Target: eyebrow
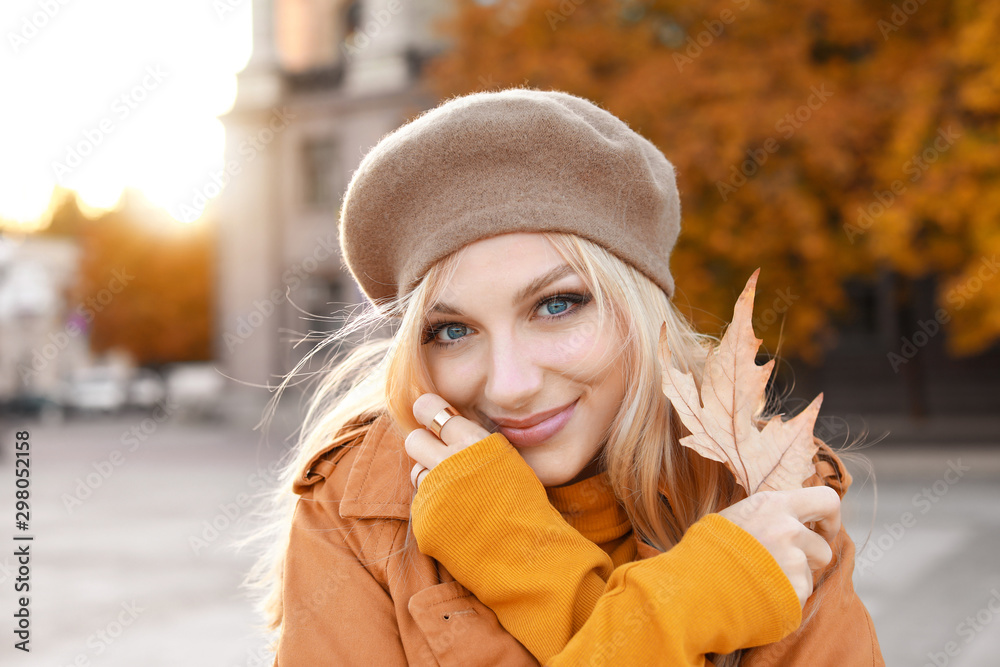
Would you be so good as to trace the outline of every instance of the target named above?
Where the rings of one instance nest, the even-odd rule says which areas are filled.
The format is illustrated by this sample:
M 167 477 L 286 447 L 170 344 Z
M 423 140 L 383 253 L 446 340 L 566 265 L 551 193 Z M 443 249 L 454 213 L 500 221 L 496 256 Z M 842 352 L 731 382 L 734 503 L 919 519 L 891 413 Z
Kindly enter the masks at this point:
M 551 283 L 564 277 L 575 273 L 574 269 L 567 264 L 561 264 L 531 281 L 527 286 L 518 291 L 513 300 L 514 305 L 530 297 Z M 431 312 L 441 313 L 458 316 L 465 316 L 460 310 L 444 303 L 438 302 L 431 310 Z

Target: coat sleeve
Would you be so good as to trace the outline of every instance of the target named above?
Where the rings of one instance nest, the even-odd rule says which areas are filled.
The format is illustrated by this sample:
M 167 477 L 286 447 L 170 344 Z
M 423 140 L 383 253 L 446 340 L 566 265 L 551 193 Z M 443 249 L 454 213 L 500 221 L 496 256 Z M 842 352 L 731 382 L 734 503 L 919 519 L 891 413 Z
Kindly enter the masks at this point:
M 595 659 L 602 664 L 648 664 L 651 655 L 663 664 L 704 667 L 708 653 L 727 653 L 738 648 L 775 642 L 791 633 L 802 620 L 797 595 L 777 563 L 756 539 L 717 513 L 702 518 L 669 552 L 613 569 L 607 554 L 568 524 L 549 502 L 540 481 L 501 434 L 494 434 L 436 465 L 423 481 L 412 508 L 413 528 L 420 550 L 443 563 L 456 578 L 496 613 L 502 624 L 543 663 L 551 665 L 581 664 Z
M 852 578 L 855 546 L 843 527 L 833 545 L 834 559 L 825 569 L 814 576 L 814 592 L 807 601 L 803 614 L 803 622 L 794 632 L 780 641 L 753 649 L 746 654 L 741 664 L 745 667 L 771 667 L 779 665 L 807 665 L 819 667 L 839 667 L 843 665 L 871 667 L 884 667 L 885 664 L 870 615 L 853 589 Z
M 275 662 L 279 667 L 295 667 L 302 665 L 406 665 L 407 661 L 399 633 L 394 605 L 389 595 L 362 564 L 345 538 L 352 526 L 345 525 L 338 512 L 338 503 L 316 499 L 311 489 L 297 500 L 282 576 L 282 621 Z

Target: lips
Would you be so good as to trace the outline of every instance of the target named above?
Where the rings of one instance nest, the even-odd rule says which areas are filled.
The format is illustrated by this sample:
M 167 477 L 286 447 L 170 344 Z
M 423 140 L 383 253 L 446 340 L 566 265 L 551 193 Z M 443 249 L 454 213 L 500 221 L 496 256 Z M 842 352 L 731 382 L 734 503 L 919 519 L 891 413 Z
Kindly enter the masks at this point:
M 511 444 L 517 447 L 528 447 L 540 444 L 560 431 L 571 418 L 578 399 L 567 406 L 533 416 L 524 420 L 494 420 L 498 425 L 498 429 L 508 440 Z

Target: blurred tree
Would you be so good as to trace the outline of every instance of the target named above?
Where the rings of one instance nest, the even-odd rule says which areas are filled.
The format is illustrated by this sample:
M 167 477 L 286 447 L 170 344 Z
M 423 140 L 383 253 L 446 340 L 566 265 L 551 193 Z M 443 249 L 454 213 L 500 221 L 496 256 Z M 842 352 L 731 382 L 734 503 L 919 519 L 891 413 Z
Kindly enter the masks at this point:
M 889 270 L 909 279 L 937 273 L 939 306 L 949 313 L 949 347 L 958 354 L 981 350 L 1000 337 L 1000 281 L 983 277 L 1000 243 L 1000 189 L 996 188 L 1000 157 L 1000 0 L 958 0 L 929 4 L 917 0 L 773 1 L 731 0 L 456 0 L 456 13 L 442 28 L 455 44 L 427 68 L 430 83 L 441 97 L 518 85 L 564 90 L 596 101 L 660 147 L 677 169 L 683 209 L 682 233 L 671 261 L 678 288 L 677 302 L 707 332 L 728 321 L 735 298 L 754 269 L 762 266 L 754 326 L 773 352 L 781 335 L 781 353 L 816 363 L 834 334 L 831 318 L 846 314 L 845 280 Z
M 84 223 L 81 228 L 81 278 L 73 300 L 92 316 L 90 324 L 90 344 L 92 352 L 99 353 L 115 348 L 127 350 L 139 364 L 159 364 L 212 359 L 212 311 L 211 304 L 213 259 L 211 226 L 201 223 L 185 225 L 139 205 L 134 197 L 127 197 L 125 205 Z
M 901 177 L 909 188 L 871 229 L 869 248 L 876 259 L 890 264 L 911 280 L 930 273 L 940 274 L 938 305 L 947 314 L 950 350 L 961 355 L 982 351 L 1000 337 L 1000 279 L 1000 207 L 1000 88 L 1000 0 L 965 0 L 924 7 L 906 23 L 897 12 L 895 21 L 883 26 L 888 33 L 887 48 L 892 48 L 896 69 L 891 73 L 904 102 L 881 151 L 876 155 L 875 170 L 883 183 Z M 909 28 L 911 20 L 920 44 L 903 52 L 895 37 Z
M 79 238 L 88 221 L 78 204 L 75 193 L 60 186 L 56 186 L 50 198 L 49 208 L 52 212 L 51 218 L 46 226 L 40 228 L 36 233 L 39 237 L 62 238 Z

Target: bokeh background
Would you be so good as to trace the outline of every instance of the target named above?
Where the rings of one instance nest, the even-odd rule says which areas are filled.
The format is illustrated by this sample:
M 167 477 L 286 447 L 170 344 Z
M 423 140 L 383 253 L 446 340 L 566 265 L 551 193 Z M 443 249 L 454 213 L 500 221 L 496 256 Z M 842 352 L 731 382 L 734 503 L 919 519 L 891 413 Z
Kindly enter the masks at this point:
M 704 332 L 719 335 L 748 276 L 760 266 L 754 324 L 765 354 L 779 357 L 773 388 L 793 411 L 822 390 L 825 400 L 816 432 L 837 447 L 865 440 L 843 516 L 859 548 L 854 583 L 873 616 L 888 665 L 995 666 L 1000 637 L 1000 269 L 1000 0 L 693 0 L 178 0 L 171 2 L 16 0 L 0 8 L 0 507 L 0 540 L 14 544 L 14 434 L 27 431 L 32 449 L 32 653 L 0 646 L 4 665 L 270 665 L 263 633 L 240 582 L 253 555 L 232 545 L 255 526 L 254 508 L 294 439 L 318 361 L 302 360 L 363 301 L 339 259 L 336 222 L 343 191 L 362 156 L 386 133 L 449 96 L 515 86 L 558 89 L 593 99 L 659 146 L 677 168 L 684 226 L 670 265 L 678 285 L 676 301 Z M 11 555 L 0 556 L 1 616 L 12 626 L 17 570 Z M 293 370 L 297 374 L 277 403 L 274 388 Z

